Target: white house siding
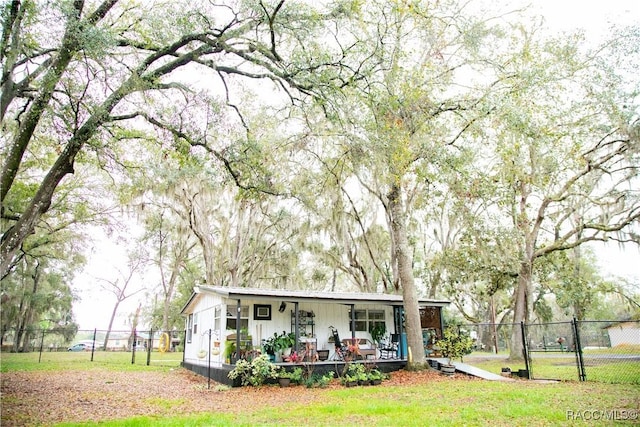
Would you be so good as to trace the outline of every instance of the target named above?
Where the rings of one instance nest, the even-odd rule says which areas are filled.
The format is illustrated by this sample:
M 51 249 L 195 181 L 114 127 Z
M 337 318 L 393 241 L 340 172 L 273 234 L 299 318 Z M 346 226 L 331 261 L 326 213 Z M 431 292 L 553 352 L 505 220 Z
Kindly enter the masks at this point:
M 332 326 L 337 329 L 341 339 L 351 338 L 350 321 L 349 312 L 352 306 L 341 304 L 319 304 L 314 308 L 307 308 L 307 304 L 300 304 L 300 310 L 314 310 L 316 322 L 315 329 L 317 340 L 318 349 L 329 349 L 332 355 L 335 343 L 329 342 L 331 332 L 328 326 Z M 379 305 L 363 305 L 358 304 L 354 306 L 355 310 L 383 310 L 385 314 L 386 331 L 389 333 L 393 331 L 393 310 L 391 306 Z M 371 335 L 367 332 L 361 331 L 356 331 L 355 338 L 362 338 L 371 339 Z
M 211 366 L 220 366 L 224 361 L 224 347 L 228 336 L 236 333 L 236 329 L 226 329 L 226 312 L 235 315 L 237 308 L 237 299 L 225 299 L 216 295 L 206 294 L 199 294 L 193 305 L 193 311 L 184 313 L 197 316 L 197 332 L 192 334 L 191 343 L 187 342 L 185 346 L 185 361 L 192 364 L 205 365 L 209 364 L 209 330 L 211 329 L 211 341 L 214 348 L 216 341 L 220 341 L 219 352 L 213 351 L 211 355 Z M 249 306 L 248 331 L 252 338 L 252 343 L 255 348 L 260 348 L 262 340 L 283 332 L 292 332 L 291 312 L 296 308 L 294 303 L 288 301 L 284 312 L 279 311 L 281 301 L 273 300 L 268 301 L 250 299 L 241 299 L 241 306 Z M 298 311 L 313 311 L 315 320 L 314 331 L 318 349 L 327 349 L 333 354 L 334 344 L 329 342 L 331 334 L 329 326 L 337 328 L 341 338 L 351 338 L 349 313 L 351 305 L 331 303 L 314 303 L 306 302 L 298 304 Z M 393 310 L 391 306 L 374 304 L 356 304 L 354 309 L 384 310 L 387 332 L 393 331 Z M 271 305 L 271 320 L 254 320 L 254 304 Z M 221 330 L 214 330 L 214 306 L 221 304 Z M 368 332 L 356 331 L 356 337 L 372 339 Z
M 193 318 L 197 320 L 195 333 L 192 326 L 191 337 L 191 342 L 186 338 L 184 357 L 186 362 L 198 364 L 207 364 L 209 355 L 209 330 L 213 330 L 214 314 L 214 307 L 221 304 L 221 299 L 219 296 L 210 294 L 199 294 L 192 311 L 187 314 L 193 314 Z M 211 358 L 212 365 L 221 363 L 212 353 Z M 185 322 L 185 328 L 188 328 L 189 316 L 187 315 Z M 211 341 L 213 343 L 217 337 L 212 332 Z M 204 357 L 200 357 L 200 352 L 204 352 Z M 187 337 L 189 336 L 189 332 L 187 332 Z

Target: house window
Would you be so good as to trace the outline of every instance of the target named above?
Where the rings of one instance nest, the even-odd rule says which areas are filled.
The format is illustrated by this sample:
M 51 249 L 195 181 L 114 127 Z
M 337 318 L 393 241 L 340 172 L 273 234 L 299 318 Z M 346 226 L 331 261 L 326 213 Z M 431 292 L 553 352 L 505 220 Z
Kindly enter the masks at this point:
M 226 322 L 226 329 L 229 330 L 237 330 L 237 329 L 243 330 L 248 330 L 249 318 L 249 306 L 241 306 L 240 320 L 240 324 L 238 329 L 237 321 L 237 316 L 236 314 L 237 306 L 227 305 Z
M 197 334 L 198 324 L 198 313 L 194 313 L 193 316 L 193 335 L 195 335 Z
M 193 318 L 193 314 L 189 314 L 187 321 L 187 329 L 186 327 L 187 332 L 187 336 L 186 341 L 189 343 L 193 342 L 192 341 L 192 332 Z
M 358 331 L 366 331 L 367 329 L 367 314 L 366 310 L 355 310 L 355 330 Z
M 214 330 L 216 331 L 220 331 L 221 329 L 221 315 L 222 307 L 219 305 L 214 307 Z
M 368 310 L 368 331 L 370 332 L 376 327 L 384 327 L 386 331 L 385 312 L 382 310 Z
M 386 324 L 385 319 L 385 310 L 355 310 L 355 330 L 361 332 L 369 332 L 376 326 L 381 326 Z M 351 317 L 349 317 L 349 327 L 351 332 Z M 351 313 L 348 315 L 351 316 Z

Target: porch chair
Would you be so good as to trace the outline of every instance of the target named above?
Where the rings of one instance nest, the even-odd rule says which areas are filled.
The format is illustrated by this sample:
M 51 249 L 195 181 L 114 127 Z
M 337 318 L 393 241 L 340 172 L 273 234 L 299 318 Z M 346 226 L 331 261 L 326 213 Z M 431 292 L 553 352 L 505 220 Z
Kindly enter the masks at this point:
M 430 347 L 430 338 L 431 338 L 429 330 L 423 330 L 422 332 L 423 346 L 425 352 L 425 356 L 430 357 L 433 352 L 433 351 Z
M 330 359 L 331 360 L 344 361 L 347 350 L 346 346 L 341 342 L 337 329 L 332 326 L 328 328 L 330 328 L 334 342 L 334 352 Z
M 391 336 L 383 341 L 381 347 L 379 348 L 380 352 L 380 359 L 397 359 L 397 352 L 399 344 L 399 334 L 391 334 Z
M 443 357 L 439 347 L 435 344 L 438 338 L 438 334 L 436 330 L 432 328 L 423 330 L 423 341 L 425 353 L 425 357 Z

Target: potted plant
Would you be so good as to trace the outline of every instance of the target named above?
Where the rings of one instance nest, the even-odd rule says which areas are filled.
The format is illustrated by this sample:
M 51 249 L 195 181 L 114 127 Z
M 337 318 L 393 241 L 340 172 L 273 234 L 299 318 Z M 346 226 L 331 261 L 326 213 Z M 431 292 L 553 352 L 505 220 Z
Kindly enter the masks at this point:
M 372 329 L 371 327 L 370 335 L 371 333 L 372 341 L 377 344 L 375 345 L 381 346 L 381 342 L 383 339 L 386 333 L 386 325 L 383 323 L 377 323 Z
M 215 356 L 219 355 L 221 350 L 220 349 L 220 341 L 217 340 L 213 342 L 213 347 L 211 351 L 211 354 Z
M 368 375 L 366 369 L 364 365 L 359 363 L 354 363 L 349 365 L 347 369 L 346 376 L 353 380 L 357 381 L 358 385 L 368 385 L 369 383 Z
M 360 372 L 362 373 L 358 373 L 357 376 L 358 385 L 369 385 L 370 383 L 368 376 L 369 375 L 365 372 Z
M 263 351 L 270 356 L 270 360 L 275 363 L 275 355 L 277 351 L 276 347 L 277 333 L 273 333 L 275 334 L 271 337 L 263 340 L 262 348 L 263 346 Z
M 225 362 L 228 363 L 233 363 L 232 356 L 233 354 L 236 350 L 236 343 L 231 341 L 227 341 L 225 344 L 224 354 Z
M 294 363 L 301 363 L 303 358 L 301 354 L 300 356 L 296 351 L 293 351 L 290 355 L 288 359 L 289 362 Z
M 346 386 L 347 387 L 353 387 L 357 385 L 358 383 L 357 377 L 353 375 L 347 374 L 346 375 L 342 377 L 342 384 Z
M 473 340 L 467 335 L 461 332 L 456 328 L 451 327 L 445 330 L 443 338 L 437 341 L 436 345 L 447 359 L 447 364 L 441 365 L 441 371 L 446 374 L 452 375 L 451 374 L 455 373 L 455 367 L 452 363 L 453 359 L 462 359 L 462 356 L 470 353 L 473 347 Z
M 341 376 L 341 383 L 347 387 L 352 387 L 358 385 L 358 380 L 360 372 L 364 372 L 364 366 L 361 364 L 351 363 L 347 363 Z
M 246 340 L 250 339 L 249 333 L 247 328 L 241 328 L 240 331 L 240 336 L 241 340 Z
M 281 387 L 287 387 L 291 384 L 294 373 L 288 371 L 284 369 L 281 369 L 278 373 L 278 381 Z
M 377 369 L 371 369 L 368 374 L 368 378 L 371 384 L 374 385 L 378 385 L 382 382 L 384 375 L 382 372 Z
M 303 369 L 300 367 L 295 367 L 291 373 L 291 382 L 294 384 L 301 384 L 303 380 L 304 375 L 303 373 Z
M 290 353 L 292 348 L 295 344 L 295 333 L 286 333 L 284 330 L 283 333 L 277 336 L 275 344 L 276 351 L 281 351 L 283 356 L 288 357 Z

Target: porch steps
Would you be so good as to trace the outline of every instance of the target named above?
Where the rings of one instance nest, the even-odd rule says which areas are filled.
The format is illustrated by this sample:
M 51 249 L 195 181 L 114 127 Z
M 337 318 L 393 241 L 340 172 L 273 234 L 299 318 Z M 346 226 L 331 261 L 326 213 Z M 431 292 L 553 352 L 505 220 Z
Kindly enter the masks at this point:
M 459 362 L 453 362 L 454 366 L 455 366 L 457 371 L 487 380 L 494 381 L 515 381 L 515 378 L 506 377 L 487 371 L 465 363 Z M 430 358 L 438 361 L 438 362 L 442 364 L 446 364 L 448 359 L 444 358 Z

